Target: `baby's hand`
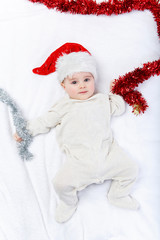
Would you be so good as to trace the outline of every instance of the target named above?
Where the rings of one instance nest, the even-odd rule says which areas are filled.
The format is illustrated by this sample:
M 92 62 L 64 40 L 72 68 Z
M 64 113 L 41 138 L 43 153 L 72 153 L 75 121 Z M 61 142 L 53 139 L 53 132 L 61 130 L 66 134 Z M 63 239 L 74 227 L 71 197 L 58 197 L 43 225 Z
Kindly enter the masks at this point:
M 19 137 L 17 133 L 16 132 L 13 136 L 16 141 L 19 142 L 23 141 L 23 139 Z
M 110 84 L 110 91 L 112 91 L 113 86 L 114 88 L 115 82 L 116 81 L 111 81 Z

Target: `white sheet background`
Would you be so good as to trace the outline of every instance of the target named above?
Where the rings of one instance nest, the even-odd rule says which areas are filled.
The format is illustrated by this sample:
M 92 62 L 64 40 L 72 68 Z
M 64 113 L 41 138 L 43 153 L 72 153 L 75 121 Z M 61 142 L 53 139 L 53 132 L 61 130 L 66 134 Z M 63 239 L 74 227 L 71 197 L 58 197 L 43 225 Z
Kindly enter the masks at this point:
M 131 107 L 127 106 L 125 114 L 112 120 L 113 132 L 119 143 L 134 160 L 138 162 L 140 168 L 140 172 L 132 194 L 141 203 L 141 209 L 137 212 L 120 209 L 110 205 L 107 200 L 106 195 L 109 186 L 109 182 L 99 185 L 92 185 L 79 193 L 79 206 L 71 220 L 64 224 L 55 223 L 54 216 L 56 201 L 56 197 L 51 181 L 65 159 L 64 155 L 60 152 L 56 141 L 54 128 L 50 133 L 36 137 L 30 149 L 34 155 L 34 160 L 27 162 L 23 162 L 18 155 L 15 142 L 12 137 L 14 131 L 7 107 L 0 102 L 0 236 L 0 240 L 127 240 L 160 240 L 159 205 L 160 191 L 158 185 L 160 177 L 159 123 L 160 112 L 159 103 L 159 97 L 160 82 L 159 77 L 155 76 L 142 84 L 139 88 L 148 102 L 149 108 L 144 115 L 137 117 L 131 113 Z M 0 87 L 5 89 L 16 101 L 23 112 L 26 119 L 37 117 L 49 109 L 64 93 L 59 84 L 54 73 L 47 76 L 40 76 L 32 74 L 32 69 L 41 65 L 51 52 L 66 42 L 77 42 L 85 46 L 96 57 L 99 73 L 99 79 L 97 90 L 103 92 L 108 92 L 110 81 L 130 71 L 146 62 L 156 60 L 160 57 L 160 44 L 157 33 L 157 29 L 152 14 L 148 11 L 140 12 L 134 11 L 130 13 L 117 16 L 88 16 L 64 14 L 51 10 L 40 4 L 33 4 L 27 0 L 1 1 L 0 9 Z

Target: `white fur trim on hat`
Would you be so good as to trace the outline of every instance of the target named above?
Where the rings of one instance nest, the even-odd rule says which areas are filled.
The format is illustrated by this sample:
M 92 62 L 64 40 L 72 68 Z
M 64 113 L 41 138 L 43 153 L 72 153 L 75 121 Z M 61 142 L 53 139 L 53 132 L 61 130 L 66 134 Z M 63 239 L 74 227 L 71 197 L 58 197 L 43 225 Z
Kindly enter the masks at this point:
M 56 70 L 58 74 L 58 78 L 60 82 L 64 82 L 63 81 L 67 76 L 71 76 L 75 73 L 80 72 L 90 72 L 96 80 L 97 77 L 96 64 L 94 59 L 89 53 L 85 52 L 73 52 L 69 54 L 64 54 L 64 55 L 58 58 L 56 65 Z

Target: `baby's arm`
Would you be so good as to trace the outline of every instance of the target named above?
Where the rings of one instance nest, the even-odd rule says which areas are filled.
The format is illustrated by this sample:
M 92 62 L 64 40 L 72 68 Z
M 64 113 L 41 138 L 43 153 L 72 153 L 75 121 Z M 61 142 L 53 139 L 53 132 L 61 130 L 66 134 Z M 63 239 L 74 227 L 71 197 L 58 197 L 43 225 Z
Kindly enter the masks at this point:
M 49 132 L 51 128 L 54 128 L 60 121 L 60 115 L 55 111 L 51 109 L 51 110 L 47 112 L 47 113 L 36 119 L 31 120 L 27 122 L 27 129 L 32 136 L 34 136 L 38 134 L 45 133 Z
M 125 103 L 123 99 L 120 95 L 117 95 L 112 93 L 112 89 L 115 83 L 115 79 L 114 81 L 111 81 L 110 86 L 110 91 L 109 96 L 111 111 L 111 115 L 117 116 L 115 115 L 122 115 L 120 114 L 124 113 L 125 109 Z
M 32 136 L 35 136 L 42 133 L 46 133 L 50 131 L 50 129 L 56 126 L 60 121 L 60 113 L 59 115 L 57 111 L 55 111 L 54 106 L 51 110 L 46 113 L 40 117 L 39 117 L 36 119 L 31 120 L 27 122 L 27 126 L 26 127 L 29 132 Z M 13 136 L 16 141 L 19 142 L 23 141 L 23 139 L 19 137 L 17 133 L 15 133 L 14 136 Z
M 110 93 L 109 95 L 110 105 L 111 111 L 111 115 L 117 116 L 115 115 L 122 115 L 120 114 L 124 113 L 125 109 L 125 103 L 122 97 L 118 95 Z

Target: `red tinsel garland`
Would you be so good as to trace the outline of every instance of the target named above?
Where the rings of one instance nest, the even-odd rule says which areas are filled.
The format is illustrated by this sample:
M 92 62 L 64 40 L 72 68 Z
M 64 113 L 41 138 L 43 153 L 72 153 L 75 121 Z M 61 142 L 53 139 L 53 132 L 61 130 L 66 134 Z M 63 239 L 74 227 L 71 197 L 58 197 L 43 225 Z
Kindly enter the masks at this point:
M 68 12 L 72 14 L 81 14 L 86 15 L 90 14 L 99 15 L 105 15 L 109 16 L 113 14 L 120 14 L 130 12 L 133 10 L 140 10 L 138 11 L 150 10 L 152 13 L 157 24 L 157 31 L 160 38 L 160 5 L 159 0 L 110 0 L 107 2 L 96 3 L 96 1 L 92 0 L 30 0 L 28 1 L 42 3 L 50 9 L 52 8 L 57 10 L 61 12 Z M 138 68 L 131 72 L 123 76 L 116 80 L 112 92 L 121 95 L 128 104 L 133 107 L 133 111 L 135 114 L 144 113 L 148 106 L 146 101 L 140 92 L 134 90 L 138 85 L 138 84 L 143 82 L 148 79 L 152 76 L 156 74 L 156 75 L 160 75 L 160 58 L 159 60 L 145 64 L 144 63 L 143 68 Z
M 113 14 L 120 14 L 130 12 L 133 10 L 138 10 L 142 11 L 146 10 L 150 10 L 154 16 L 155 20 L 157 23 L 158 33 L 160 37 L 160 5 L 159 0 L 110 0 L 107 2 L 96 3 L 96 1 L 92 0 L 28 0 L 32 2 L 42 3 L 48 7 L 49 9 L 54 8 L 59 11 L 62 12 L 68 12 L 72 14 L 81 14 L 86 15 L 90 14 L 101 15 L 107 15 L 109 16 Z
M 146 100 L 143 98 L 141 93 L 137 91 L 133 90 L 137 87 L 138 87 L 139 83 L 143 83 L 144 81 L 149 79 L 152 76 L 156 75 L 160 75 L 160 59 L 156 61 L 149 63 L 145 64 L 144 63 L 142 68 L 136 68 L 134 71 L 130 72 L 123 76 L 121 76 L 117 79 L 114 81 L 114 85 L 111 92 L 121 95 L 128 104 L 133 107 L 133 111 L 135 114 L 142 113 L 146 110 L 148 106 Z

